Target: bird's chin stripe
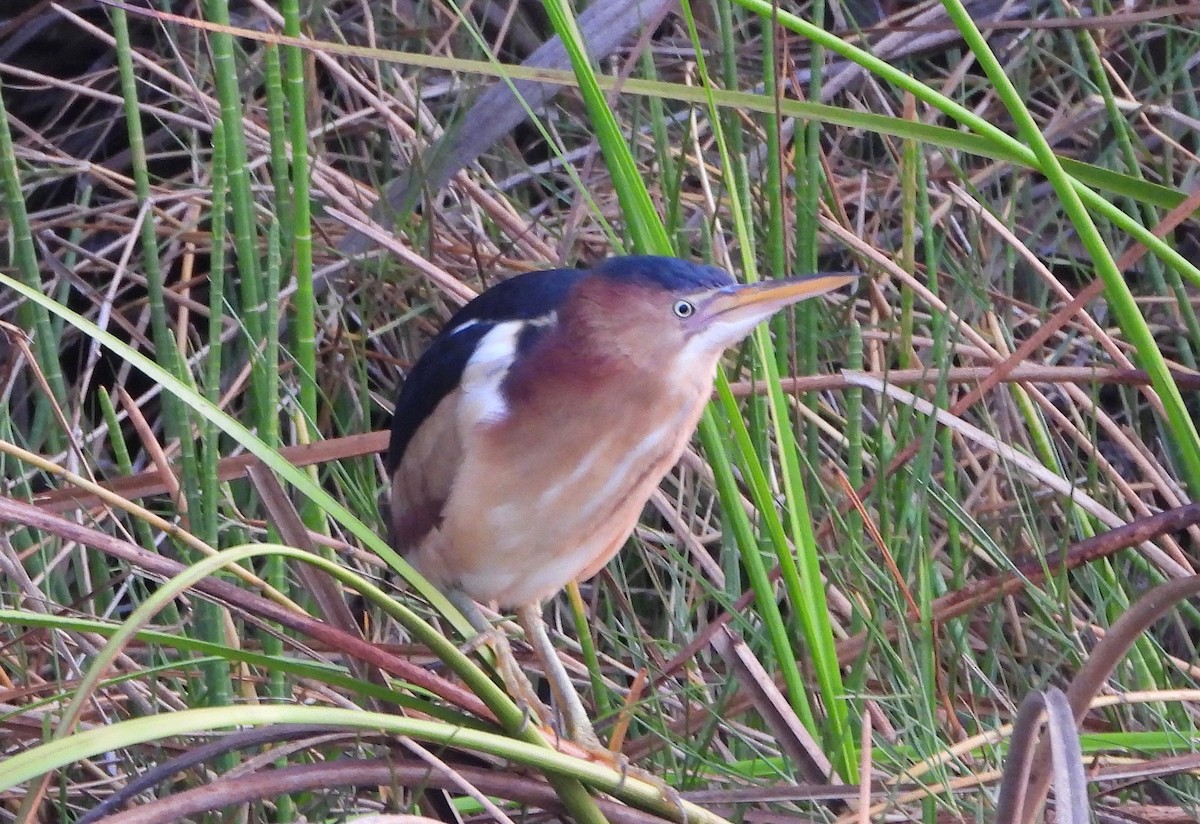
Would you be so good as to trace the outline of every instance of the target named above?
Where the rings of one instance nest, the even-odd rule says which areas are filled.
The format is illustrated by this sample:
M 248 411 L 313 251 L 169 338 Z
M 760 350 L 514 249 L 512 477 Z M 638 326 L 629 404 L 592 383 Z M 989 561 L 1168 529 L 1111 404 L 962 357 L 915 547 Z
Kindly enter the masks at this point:
M 755 316 L 731 320 L 724 323 L 718 322 L 694 334 L 688 341 L 680 355 L 681 361 L 687 363 L 695 363 L 712 362 L 714 366 L 723 350 L 736 344 L 749 335 L 760 322 L 768 315 L 764 312 L 764 317 Z M 717 352 L 717 358 L 713 357 L 713 352 Z

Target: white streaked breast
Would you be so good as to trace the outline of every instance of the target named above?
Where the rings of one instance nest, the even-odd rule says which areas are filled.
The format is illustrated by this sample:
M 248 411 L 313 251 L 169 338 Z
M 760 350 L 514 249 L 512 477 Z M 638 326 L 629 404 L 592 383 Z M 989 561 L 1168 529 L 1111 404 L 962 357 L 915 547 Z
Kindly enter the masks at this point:
M 654 429 L 624 454 L 611 475 L 593 498 L 594 505 L 603 506 L 629 484 L 632 478 L 641 471 L 644 466 L 652 462 L 651 458 L 661 447 L 662 443 L 670 440 L 675 431 L 679 426 L 679 419 L 684 415 L 681 411 Z
M 565 494 L 569 493 L 573 487 L 585 479 L 596 467 L 607 450 L 611 448 L 611 439 L 603 439 L 592 446 L 566 477 L 549 484 L 540 494 L 537 501 L 538 506 L 544 509 L 554 504 Z

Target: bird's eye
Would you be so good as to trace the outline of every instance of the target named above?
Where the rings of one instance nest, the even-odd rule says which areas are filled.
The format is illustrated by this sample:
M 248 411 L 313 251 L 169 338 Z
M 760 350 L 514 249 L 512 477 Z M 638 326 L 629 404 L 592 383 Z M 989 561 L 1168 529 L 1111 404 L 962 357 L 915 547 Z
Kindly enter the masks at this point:
M 691 302 L 684 300 L 680 300 L 675 302 L 673 309 L 674 314 L 679 318 L 684 319 L 691 317 L 696 311 L 695 307 Z

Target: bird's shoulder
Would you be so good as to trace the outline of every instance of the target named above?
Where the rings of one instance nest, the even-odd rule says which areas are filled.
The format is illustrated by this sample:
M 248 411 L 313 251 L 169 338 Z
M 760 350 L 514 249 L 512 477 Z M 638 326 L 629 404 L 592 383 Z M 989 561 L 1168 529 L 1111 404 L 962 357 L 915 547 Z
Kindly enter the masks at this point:
M 442 334 L 445 335 L 472 323 L 499 323 L 511 321 L 534 320 L 557 310 L 565 301 L 572 288 L 588 273 L 584 269 L 553 269 L 520 274 L 496 284 L 480 294 L 457 311 L 446 324 Z
M 386 465 L 389 472 L 395 472 L 416 432 L 445 398 L 461 384 L 463 374 L 480 344 L 489 333 L 502 323 L 530 321 L 530 328 L 517 337 L 518 350 L 528 345 L 545 329 L 537 321 L 551 316 L 565 301 L 571 289 L 586 272 L 582 270 L 556 269 L 521 274 L 497 284 L 470 301 L 455 313 L 409 371 L 399 392 L 395 406 Z

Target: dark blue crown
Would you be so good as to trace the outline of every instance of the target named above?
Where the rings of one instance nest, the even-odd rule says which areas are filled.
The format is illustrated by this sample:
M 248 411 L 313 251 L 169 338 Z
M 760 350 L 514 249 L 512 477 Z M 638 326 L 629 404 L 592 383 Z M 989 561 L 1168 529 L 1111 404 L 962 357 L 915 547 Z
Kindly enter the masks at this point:
M 645 283 L 670 291 L 679 291 L 683 292 L 728 286 L 734 283 L 733 279 L 724 269 L 664 256 L 628 256 L 607 259 L 593 268 L 592 273 L 600 276 Z

